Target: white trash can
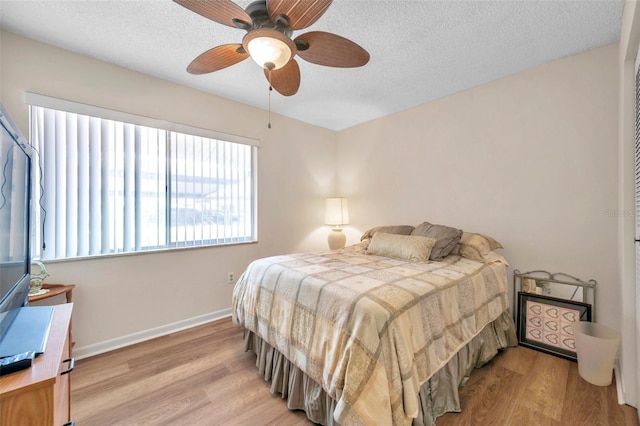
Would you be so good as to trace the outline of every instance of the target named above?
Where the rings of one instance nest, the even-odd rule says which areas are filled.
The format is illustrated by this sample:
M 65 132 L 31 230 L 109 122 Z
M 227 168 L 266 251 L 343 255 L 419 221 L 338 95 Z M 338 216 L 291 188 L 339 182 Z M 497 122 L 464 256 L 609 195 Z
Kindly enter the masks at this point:
M 619 333 L 607 327 L 600 324 L 583 321 L 573 323 L 573 330 L 576 347 L 577 358 L 579 374 L 583 379 L 592 384 L 600 386 L 607 386 L 611 384 L 612 380 L 612 373 L 621 337 Z

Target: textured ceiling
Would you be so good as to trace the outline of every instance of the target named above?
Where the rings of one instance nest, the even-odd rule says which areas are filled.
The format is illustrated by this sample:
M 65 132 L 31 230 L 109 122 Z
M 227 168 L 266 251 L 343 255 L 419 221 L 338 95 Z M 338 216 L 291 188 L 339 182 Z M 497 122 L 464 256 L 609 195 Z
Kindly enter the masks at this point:
M 313 30 L 329 31 L 355 41 L 370 53 L 371 61 L 362 68 L 338 69 L 315 65 L 298 58 L 301 72 L 301 86 L 296 96 L 284 97 L 273 91 L 271 104 L 274 112 L 323 127 L 338 130 L 396 112 L 554 60 L 619 41 L 623 0 L 570 1 L 556 0 L 453 1 L 335 0 L 325 14 L 311 27 L 296 32 L 294 36 Z M 268 86 L 260 68 L 251 59 L 212 74 L 196 76 L 186 73 L 186 67 L 197 55 L 219 44 L 239 43 L 245 31 L 227 27 L 204 18 L 169 0 L 57 0 L 35 1 L 0 0 L 0 24 L 3 29 L 37 40 L 263 109 L 268 107 Z M 245 8 L 251 1 L 238 0 L 237 4 Z

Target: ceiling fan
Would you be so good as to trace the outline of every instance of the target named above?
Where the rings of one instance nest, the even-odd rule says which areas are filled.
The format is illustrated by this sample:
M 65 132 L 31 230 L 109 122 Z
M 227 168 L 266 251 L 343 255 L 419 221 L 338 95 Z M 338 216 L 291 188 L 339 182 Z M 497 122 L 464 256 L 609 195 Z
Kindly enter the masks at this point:
M 241 43 L 220 45 L 209 50 L 196 57 L 187 67 L 187 71 L 192 74 L 204 74 L 220 70 L 240 62 L 250 56 L 263 69 L 269 84 L 284 96 L 294 95 L 298 90 L 300 83 L 300 72 L 298 64 L 294 58 L 296 54 L 309 62 L 325 66 L 346 68 L 364 66 L 370 59 L 369 53 L 357 44 L 345 38 L 328 32 L 314 31 L 292 38 L 293 32 L 310 26 L 320 18 L 331 4 L 333 0 L 259 0 L 253 2 L 243 9 L 230 0 L 173 0 L 178 4 L 213 21 L 232 27 L 247 31 Z

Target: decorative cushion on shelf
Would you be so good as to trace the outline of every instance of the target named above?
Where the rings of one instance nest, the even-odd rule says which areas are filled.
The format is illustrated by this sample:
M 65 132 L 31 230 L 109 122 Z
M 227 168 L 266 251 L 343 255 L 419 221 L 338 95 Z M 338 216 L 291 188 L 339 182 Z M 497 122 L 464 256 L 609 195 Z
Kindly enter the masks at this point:
M 453 253 L 480 262 L 487 262 L 487 257 L 492 250 L 502 248 L 504 247 L 499 242 L 492 238 L 482 234 L 476 233 L 464 232 L 459 243 Z
M 414 227 L 410 225 L 387 225 L 385 226 L 380 226 L 374 227 L 366 231 L 361 237 L 361 241 L 372 238 L 375 233 L 380 232 L 391 234 L 404 235 L 409 235 L 413 231 Z
M 375 232 L 367 249 L 367 253 L 370 254 L 405 259 L 416 262 L 428 262 L 431 252 L 437 241 L 435 238 L 419 236 L 392 234 L 380 232 Z
M 430 255 L 430 260 L 440 260 L 450 254 L 454 249 L 460 240 L 463 234 L 462 230 L 442 225 L 436 225 L 428 222 L 424 222 L 416 227 L 411 233 L 412 236 L 421 236 L 435 238 L 437 241 Z

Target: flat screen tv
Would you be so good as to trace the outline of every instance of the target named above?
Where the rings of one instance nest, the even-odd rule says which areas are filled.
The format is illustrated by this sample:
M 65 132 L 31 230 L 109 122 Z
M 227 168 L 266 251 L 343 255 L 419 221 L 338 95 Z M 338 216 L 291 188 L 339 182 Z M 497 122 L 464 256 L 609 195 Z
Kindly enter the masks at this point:
M 6 111 L 4 107 L 0 102 L 0 129 L 1 133 L 0 150 L 0 345 L 19 309 L 27 304 L 30 280 L 30 196 L 31 160 L 28 143 Z

